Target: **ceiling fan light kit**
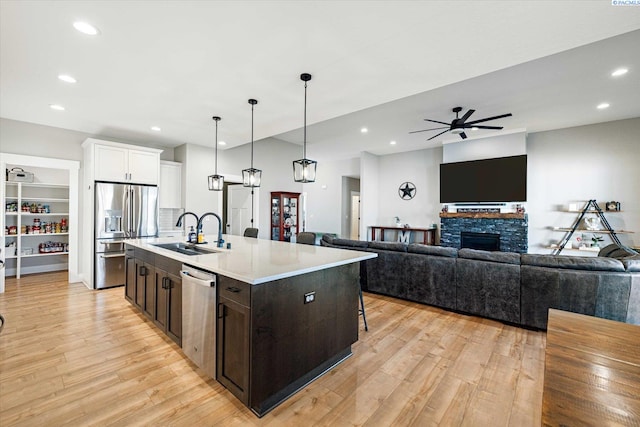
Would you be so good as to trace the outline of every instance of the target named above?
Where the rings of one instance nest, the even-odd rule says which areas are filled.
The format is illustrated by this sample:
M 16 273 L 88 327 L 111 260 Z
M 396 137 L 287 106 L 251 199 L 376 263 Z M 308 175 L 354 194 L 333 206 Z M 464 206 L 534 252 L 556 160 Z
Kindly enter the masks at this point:
M 504 128 L 501 126 L 491 126 L 479 125 L 477 124 L 489 121 L 512 116 L 511 112 L 509 113 L 468 122 L 469 117 L 476 111 L 470 108 L 461 118 L 458 114 L 462 111 L 462 107 L 456 107 L 451 110 L 456 114 L 456 118 L 452 120 L 451 123 L 429 119 L 423 119 L 426 121 L 441 124 L 446 126 L 409 132 L 410 134 L 436 130 L 442 130 L 441 132 L 429 138 L 428 141 L 438 137 L 443 134 L 448 133 L 458 135 L 463 139 L 467 138 L 465 131 L 467 129 L 476 130 L 480 129 L 499 130 Z

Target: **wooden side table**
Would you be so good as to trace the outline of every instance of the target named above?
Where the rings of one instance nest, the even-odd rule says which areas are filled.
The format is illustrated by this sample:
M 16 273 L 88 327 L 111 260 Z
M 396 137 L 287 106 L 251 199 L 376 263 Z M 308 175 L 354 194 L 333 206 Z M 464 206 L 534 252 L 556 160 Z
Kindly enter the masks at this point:
M 407 228 L 383 226 L 371 226 L 371 241 L 385 241 L 385 231 L 393 230 L 399 234 L 399 232 L 409 232 L 411 237 L 415 232 L 414 243 L 421 243 L 427 245 L 435 245 L 435 235 L 437 228 Z M 422 234 L 422 241 L 419 241 L 415 238 L 418 234 Z M 394 241 L 400 241 L 398 234 Z
M 546 345 L 542 418 L 542 426 L 577 426 L 640 425 L 640 326 L 558 310 L 550 309 Z

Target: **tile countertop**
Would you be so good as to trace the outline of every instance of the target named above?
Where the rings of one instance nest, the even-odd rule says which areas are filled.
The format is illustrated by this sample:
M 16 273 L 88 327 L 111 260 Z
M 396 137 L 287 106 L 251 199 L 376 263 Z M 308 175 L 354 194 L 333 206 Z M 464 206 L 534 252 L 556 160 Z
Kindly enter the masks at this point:
M 203 244 L 198 246 L 218 251 L 218 253 L 189 256 L 155 246 L 153 244 L 164 243 L 185 242 L 184 238 L 178 238 L 173 237 L 138 239 L 126 240 L 127 244 L 177 260 L 184 263 L 254 285 L 320 270 L 366 260 L 377 257 L 377 253 L 332 248 L 252 238 L 230 235 L 222 235 L 225 242 L 225 248 L 216 248 L 214 244 Z M 226 249 L 226 243 L 231 243 L 231 249 Z M 208 240 L 213 240 L 216 236 L 207 236 Z

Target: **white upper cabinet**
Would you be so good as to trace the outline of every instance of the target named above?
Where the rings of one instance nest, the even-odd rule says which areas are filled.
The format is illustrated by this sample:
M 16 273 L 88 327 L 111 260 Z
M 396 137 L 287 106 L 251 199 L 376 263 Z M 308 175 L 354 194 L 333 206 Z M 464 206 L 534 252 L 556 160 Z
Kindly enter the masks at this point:
M 82 144 L 85 151 L 84 159 L 87 175 L 84 175 L 92 181 L 104 181 L 158 185 L 160 178 L 160 156 L 161 150 L 92 139 L 88 139 Z
M 176 209 L 181 208 L 181 169 L 181 163 L 165 161 L 161 161 L 160 166 L 159 204 L 159 208 Z

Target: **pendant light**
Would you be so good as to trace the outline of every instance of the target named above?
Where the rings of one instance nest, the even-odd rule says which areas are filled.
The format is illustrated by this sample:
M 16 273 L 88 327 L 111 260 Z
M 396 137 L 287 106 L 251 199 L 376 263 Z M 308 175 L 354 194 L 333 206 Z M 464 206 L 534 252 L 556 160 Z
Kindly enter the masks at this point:
M 306 115 L 307 93 L 307 82 L 311 80 L 312 76 L 307 73 L 300 74 L 300 79 L 305 82 L 304 85 L 305 96 L 304 101 L 304 126 L 303 149 L 303 158 L 298 160 L 293 161 L 294 181 L 304 183 L 315 182 L 317 162 L 306 158 Z
M 222 191 L 224 184 L 224 176 L 218 174 L 218 137 L 218 123 L 222 118 L 218 116 L 213 116 L 212 118 L 215 122 L 216 131 L 215 132 L 215 164 L 214 175 L 208 176 L 208 186 L 209 190 L 214 191 Z
M 243 187 L 260 187 L 261 181 L 261 177 L 262 171 L 253 167 L 253 157 L 254 137 L 253 132 L 254 106 L 259 102 L 254 99 L 249 99 L 248 102 L 251 106 L 251 168 L 242 170 L 243 182 Z

